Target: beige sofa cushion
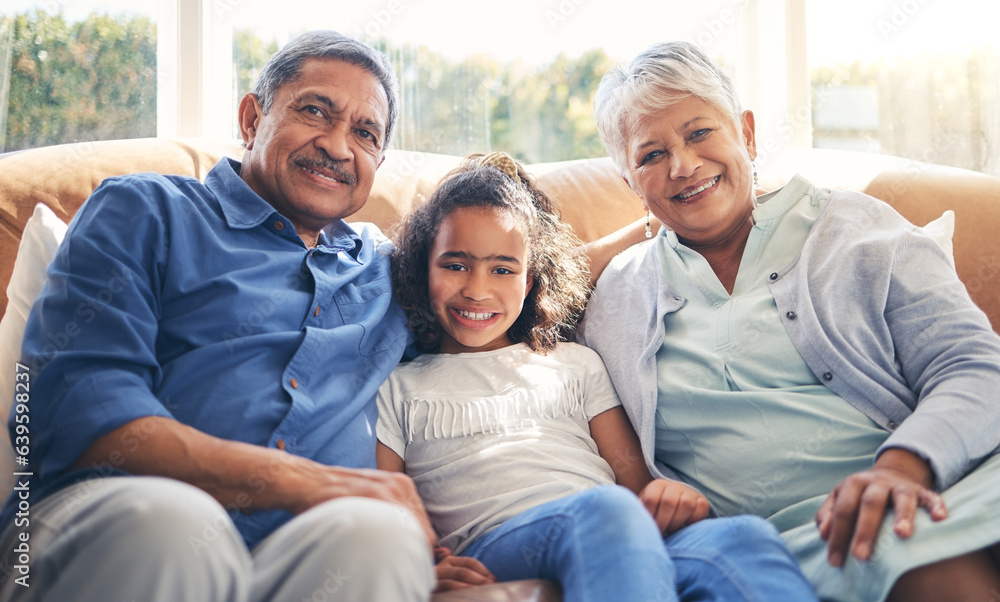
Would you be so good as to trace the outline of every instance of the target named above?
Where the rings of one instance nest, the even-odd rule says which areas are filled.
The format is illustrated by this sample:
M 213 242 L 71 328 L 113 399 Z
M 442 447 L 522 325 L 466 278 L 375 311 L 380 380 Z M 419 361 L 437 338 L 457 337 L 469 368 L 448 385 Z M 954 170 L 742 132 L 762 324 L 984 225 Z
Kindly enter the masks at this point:
M 955 210 L 955 259 L 957 270 L 973 298 L 1000 332 L 1000 244 L 996 243 L 1000 225 L 1000 178 L 880 155 L 801 148 L 760 166 L 762 187 L 773 188 L 781 185 L 797 171 L 821 187 L 860 189 L 888 202 L 915 224 L 925 224 L 949 209 Z M 44 203 L 66 222 L 92 191 L 107 176 L 144 171 L 190 175 L 202 179 L 222 155 L 239 158 L 243 151 L 237 143 L 208 140 L 141 139 L 74 144 L 35 149 L 0 157 L 0 315 L 5 311 L 7 287 L 23 228 L 38 202 Z M 559 204 L 564 218 L 586 242 L 611 232 L 644 215 L 639 199 L 626 185 L 607 158 L 530 165 L 526 167 Z M 352 220 L 372 221 L 388 232 L 422 195 L 427 197 L 440 178 L 458 163 L 459 157 L 392 150 L 378 171 L 370 200 Z

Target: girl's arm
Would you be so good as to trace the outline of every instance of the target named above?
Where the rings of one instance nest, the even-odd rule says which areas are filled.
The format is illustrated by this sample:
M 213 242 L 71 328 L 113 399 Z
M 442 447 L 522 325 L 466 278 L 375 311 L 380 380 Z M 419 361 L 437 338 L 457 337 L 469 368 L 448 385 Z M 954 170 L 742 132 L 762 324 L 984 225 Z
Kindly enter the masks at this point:
M 646 465 L 638 439 L 623 407 L 619 405 L 594 416 L 589 423 L 592 437 L 597 445 L 599 454 L 608 462 L 614 472 L 617 483 L 629 489 L 638 495 L 653 479 Z
M 376 441 L 376 460 L 378 469 L 387 471 L 404 473 L 404 463 L 401 457 L 390 448 L 380 441 Z
M 436 565 L 435 570 L 437 581 L 435 593 L 494 583 L 498 583 L 495 577 L 479 560 L 472 558 L 452 555 L 451 550 L 442 546 L 436 546 L 434 552 Z M 390 448 L 379 441 L 376 445 L 376 459 L 378 469 L 395 472 L 404 472 L 405 465 L 403 459 Z
M 599 454 L 609 463 L 616 477 L 616 482 L 637 494 L 664 534 L 668 535 L 683 527 L 708 517 L 710 505 L 706 497 L 686 484 L 666 479 L 654 479 L 646 466 L 638 439 L 622 406 L 618 406 L 601 413 L 590 420 L 591 435 L 597 445 Z

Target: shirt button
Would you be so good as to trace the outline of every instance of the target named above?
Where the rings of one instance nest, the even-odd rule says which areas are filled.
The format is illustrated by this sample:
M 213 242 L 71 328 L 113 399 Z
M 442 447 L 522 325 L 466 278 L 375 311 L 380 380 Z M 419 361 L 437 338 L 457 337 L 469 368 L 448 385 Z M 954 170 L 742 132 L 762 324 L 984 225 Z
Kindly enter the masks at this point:
M 895 430 L 898 426 L 898 424 L 894 421 L 890 420 L 889 422 L 888 420 L 887 427 L 891 430 Z
M 786 317 L 790 320 L 794 320 L 798 317 L 794 311 L 789 311 L 786 313 Z
M 773 281 L 777 279 L 778 279 L 778 273 L 776 272 L 774 272 L 769 275 L 769 279 Z
M 283 439 L 278 439 L 276 443 L 276 448 L 281 451 L 285 451 L 285 443 Z
M 274 227 L 277 231 L 281 231 L 285 228 L 283 222 L 277 221 L 274 223 Z
M 320 306 L 317 305 L 314 311 L 314 316 L 319 316 L 320 312 Z
M 298 383 L 297 381 L 294 377 L 290 379 L 290 384 L 293 389 L 297 389 L 298 387 Z
M 830 372 L 825 372 L 822 377 L 825 381 L 831 381 L 833 378 L 833 374 Z

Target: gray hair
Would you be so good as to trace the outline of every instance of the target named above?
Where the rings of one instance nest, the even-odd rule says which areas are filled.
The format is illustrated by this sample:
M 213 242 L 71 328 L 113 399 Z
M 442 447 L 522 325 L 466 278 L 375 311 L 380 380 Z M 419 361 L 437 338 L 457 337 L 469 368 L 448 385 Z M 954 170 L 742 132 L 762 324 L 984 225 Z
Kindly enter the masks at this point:
M 603 76 L 595 96 L 595 117 L 599 134 L 611 158 L 621 175 L 628 177 L 627 153 L 628 129 L 637 117 L 667 108 L 686 97 L 694 96 L 714 106 L 730 117 L 739 132 L 742 113 L 741 105 L 732 79 L 701 50 L 693 44 L 684 42 L 667 42 L 654 45 L 633 59 L 626 69 L 618 65 Z
M 303 61 L 314 58 L 330 58 L 361 67 L 373 75 L 382 84 L 388 100 L 388 111 L 382 151 L 390 146 L 399 112 L 398 90 L 399 86 L 395 71 L 385 54 L 359 41 L 332 30 L 318 30 L 301 34 L 275 53 L 262 70 L 252 91 L 257 98 L 265 115 L 269 111 L 276 95 L 282 86 L 298 78 Z

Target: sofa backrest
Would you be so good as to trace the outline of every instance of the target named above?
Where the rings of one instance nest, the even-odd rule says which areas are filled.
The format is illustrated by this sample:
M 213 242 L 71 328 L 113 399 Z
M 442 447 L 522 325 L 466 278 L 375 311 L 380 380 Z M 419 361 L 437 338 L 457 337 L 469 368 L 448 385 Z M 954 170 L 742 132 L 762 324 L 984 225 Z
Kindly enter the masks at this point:
M 974 172 L 865 153 L 806 149 L 759 162 L 762 189 L 773 189 L 785 183 L 796 172 L 823 187 L 861 190 L 886 201 L 911 221 L 921 226 L 951 208 L 957 213 L 954 246 L 956 268 L 975 302 L 987 313 L 995 330 L 1000 331 L 1000 184 L 1000 179 Z M 242 149 L 237 143 L 206 140 L 137 139 L 61 145 L 29 150 L 0 156 L 0 316 L 7 307 L 7 288 L 21 235 L 36 203 L 44 203 L 67 222 L 95 187 L 108 176 L 145 171 L 189 175 L 202 179 L 222 156 L 241 157 Z M 644 215 L 641 204 L 607 158 L 528 165 L 528 169 L 557 202 L 565 219 L 585 242 L 599 238 Z M 391 150 L 378 172 L 370 200 L 351 221 L 372 221 L 388 232 L 416 202 L 429 195 L 440 178 L 458 164 L 459 157 Z
M 220 157 L 226 154 L 239 156 L 242 149 L 236 144 L 215 143 L 208 141 L 171 141 L 156 139 L 136 139 L 70 144 L 32 149 L 0 156 L 0 286 L 0 317 L 4 314 L 7 304 L 7 289 L 22 233 L 37 203 L 45 204 L 60 218 L 68 222 L 91 192 L 107 177 L 147 171 L 188 175 L 203 179 Z
M 956 269 L 975 303 L 987 313 L 995 331 L 1000 332 L 1000 229 L 1000 178 L 962 170 L 891 170 L 880 173 L 864 191 L 887 202 L 913 223 L 924 224 L 948 209 L 955 211 L 956 222 L 953 240 Z

